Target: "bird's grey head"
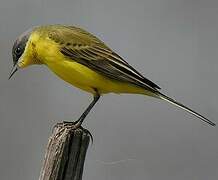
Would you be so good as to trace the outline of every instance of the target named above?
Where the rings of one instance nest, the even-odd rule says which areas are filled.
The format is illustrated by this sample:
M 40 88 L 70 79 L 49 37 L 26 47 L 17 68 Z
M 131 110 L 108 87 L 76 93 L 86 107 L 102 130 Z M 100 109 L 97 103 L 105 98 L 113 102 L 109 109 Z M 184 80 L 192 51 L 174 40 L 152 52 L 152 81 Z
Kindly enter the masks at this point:
M 31 34 L 32 30 L 33 29 L 29 29 L 29 30 L 25 32 L 18 37 L 14 43 L 12 50 L 13 63 L 13 67 L 11 72 L 10 75 L 9 79 L 11 78 L 13 74 L 17 71 L 19 67 L 18 68 L 18 63 L 21 57 L 24 52 L 27 42 Z
M 22 55 L 25 49 L 26 45 L 27 42 L 31 33 L 31 30 L 33 29 L 29 30 L 25 32 L 18 37 L 14 43 L 12 50 L 13 61 L 14 65 L 17 64 L 17 63 L 19 59 Z

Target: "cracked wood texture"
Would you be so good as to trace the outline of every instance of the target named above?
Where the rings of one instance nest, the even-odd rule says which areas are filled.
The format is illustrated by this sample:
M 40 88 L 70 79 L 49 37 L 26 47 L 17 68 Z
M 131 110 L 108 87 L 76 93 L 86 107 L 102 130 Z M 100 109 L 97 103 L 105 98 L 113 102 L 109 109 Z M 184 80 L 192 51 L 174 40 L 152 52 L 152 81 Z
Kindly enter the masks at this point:
M 47 147 L 43 165 L 40 175 L 39 180 L 82 180 L 83 169 L 84 165 L 85 159 L 86 154 L 90 139 L 90 135 L 88 131 L 82 128 L 75 129 L 64 126 L 63 127 L 63 123 L 58 123 L 54 128 L 52 134 L 49 139 Z

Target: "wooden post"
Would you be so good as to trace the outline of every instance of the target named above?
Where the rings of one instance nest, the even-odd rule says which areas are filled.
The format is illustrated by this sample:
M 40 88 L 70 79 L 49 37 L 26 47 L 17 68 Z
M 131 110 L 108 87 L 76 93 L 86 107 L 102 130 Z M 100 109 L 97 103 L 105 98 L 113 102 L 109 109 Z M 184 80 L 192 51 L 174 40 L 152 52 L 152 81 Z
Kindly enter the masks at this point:
M 43 167 L 42 167 L 39 180 L 82 180 L 83 168 L 87 149 L 89 144 L 90 138 L 90 134 L 88 130 L 81 128 L 76 129 L 72 126 L 64 126 L 64 123 L 58 123 L 54 128 L 52 134 L 49 139 L 44 160 Z

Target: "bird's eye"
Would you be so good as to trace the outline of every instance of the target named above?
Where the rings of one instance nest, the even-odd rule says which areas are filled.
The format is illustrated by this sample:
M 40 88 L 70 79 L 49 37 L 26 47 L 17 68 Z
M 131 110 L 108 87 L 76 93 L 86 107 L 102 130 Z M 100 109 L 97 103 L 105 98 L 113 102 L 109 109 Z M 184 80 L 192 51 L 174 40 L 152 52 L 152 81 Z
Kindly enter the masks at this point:
M 22 51 L 20 47 L 17 47 L 15 51 L 16 56 L 17 55 L 21 55 Z

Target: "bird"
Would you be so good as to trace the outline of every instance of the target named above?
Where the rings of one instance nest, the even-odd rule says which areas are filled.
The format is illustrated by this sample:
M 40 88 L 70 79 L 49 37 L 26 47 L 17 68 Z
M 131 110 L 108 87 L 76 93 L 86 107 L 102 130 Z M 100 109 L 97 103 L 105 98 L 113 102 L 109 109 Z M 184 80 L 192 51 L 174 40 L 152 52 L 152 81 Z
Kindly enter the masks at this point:
M 215 123 L 190 108 L 161 92 L 161 88 L 156 84 L 145 77 L 134 68 L 132 66 L 97 37 L 82 28 L 70 25 L 54 24 L 49 25 L 43 25 L 34 27 L 21 34 L 16 40 L 13 45 L 12 51 L 13 67 L 10 74 L 9 79 L 19 70 L 27 67 L 31 65 L 45 65 L 55 74 L 68 83 L 93 95 L 93 99 L 85 110 L 75 123 L 75 127 L 81 127 L 84 120 L 103 94 L 114 93 L 119 94 L 123 93 L 132 94 L 137 94 L 149 96 L 166 101 L 188 112 L 212 126 L 216 125 Z

